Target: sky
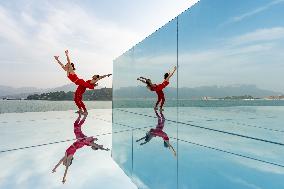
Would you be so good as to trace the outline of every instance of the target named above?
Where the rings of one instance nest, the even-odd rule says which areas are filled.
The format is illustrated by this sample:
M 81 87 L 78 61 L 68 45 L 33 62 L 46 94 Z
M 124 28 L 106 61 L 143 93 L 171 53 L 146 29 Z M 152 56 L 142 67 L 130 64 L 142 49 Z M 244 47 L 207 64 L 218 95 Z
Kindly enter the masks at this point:
M 196 0 L 157 0 L 153 1 L 149 0 L 138 1 L 120 0 L 111 1 L 87 0 L 80 1 L 72 0 L 57 1 L 53 0 L 49 1 L 27 0 L 28 1 L 14 0 L 0 2 L 0 77 L 0 85 L 16 87 L 32 87 L 47 88 L 61 86 L 70 82 L 66 77 L 66 73 L 54 62 L 53 55 L 59 55 L 62 62 L 66 61 L 64 55 L 64 50 L 69 49 L 71 61 L 75 63 L 76 69 L 76 73 L 82 78 L 87 79 L 96 74 L 103 74 L 112 73 L 112 61 L 117 57 L 137 43 L 141 41 L 150 34 L 189 7 L 198 1 Z M 105 86 L 109 87 L 113 84 L 111 79 L 100 82 L 100 86 Z
M 167 71 L 177 64 L 177 25 L 178 27 L 178 72 L 171 80 L 171 87 L 176 87 L 177 82 L 176 78 L 178 74 L 178 86 L 190 88 L 208 86 L 228 86 L 253 85 L 261 89 L 274 91 L 280 94 L 284 94 L 284 86 L 279 81 L 283 80 L 284 63 L 284 23 L 283 19 L 278 19 L 284 17 L 284 0 L 264 0 L 254 1 L 240 0 L 236 1 L 220 0 L 203 0 L 187 11 L 178 16 L 178 24 L 176 19 L 165 26 L 142 42 L 135 46 L 132 53 L 127 53 L 117 59 L 118 63 L 117 66 L 118 74 L 114 75 L 117 88 L 140 85 L 135 79 L 144 74 L 144 76 L 152 79 L 154 83 L 162 82 L 162 74 Z

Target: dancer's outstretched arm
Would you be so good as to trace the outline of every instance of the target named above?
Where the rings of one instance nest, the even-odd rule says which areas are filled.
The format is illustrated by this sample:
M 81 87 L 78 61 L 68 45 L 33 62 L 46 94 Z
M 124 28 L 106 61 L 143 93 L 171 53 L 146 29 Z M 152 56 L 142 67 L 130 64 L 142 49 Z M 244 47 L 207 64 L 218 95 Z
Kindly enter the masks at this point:
M 176 66 L 174 66 L 174 68 L 172 72 L 169 72 L 169 76 L 164 80 L 170 81 L 168 80 L 172 77 L 176 70 Z
M 54 56 L 54 57 L 57 62 L 62 68 L 62 69 L 66 71 L 66 69 L 64 65 L 63 65 L 59 59 L 59 56 Z
M 113 74 L 106 74 L 108 75 L 99 76 L 98 80 L 103 79 L 103 78 L 111 76 Z
M 146 136 L 141 138 L 137 140 L 135 141 L 138 142 L 146 138 Z
M 147 80 L 147 78 L 141 76 L 140 78 L 146 80 Z
M 56 172 L 56 170 L 58 167 L 63 161 L 65 157 L 65 155 L 55 166 L 52 171 L 52 173 Z
M 67 163 L 64 174 L 62 181 L 63 185 L 66 181 L 66 178 L 69 166 L 70 166 L 70 161 L 71 160 L 67 159 Z
M 111 149 L 107 148 L 101 147 L 99 149 L 106 151 L 109 151 Z
M 92 143 L 91 146 L 97 148 L 101 150 L 109 151 L 111 149 L 107 148 L 104 148 L 103 145 L 99 145 L 95 143 Z
M 137 78 L 137 80 L 143 82 L 141 83 L 147 84 L 146 81 L 143 80 L 139 78 Z
M 167 141 L 165 141 L 168 145 L 170 150 L 172 151 L 174 156 L 176 156 L 176 152 L 172 145 Z
M 139 144 L 141 145 L 141 146 L 149 142 L 150 141 L 146 141 Z
M 70 165 L 66 166 L 66 167 L 62 181 L 63 185 L 66 181 L 66 178 L 69 166 Z
M 65 52 L 67 60 L 67 63 L 70 67 L 71 65 L 71 63 L 69 55 L 69 51 L 67 50 L 65 50 Z
M 100 80 L 106 77 L 108 77 L 112 75 L 113 74 L 108 74 L 106 75 L 99 76 L 97 77 L 93 76 L 93 79 L 91 81 L 92 84 L 94 84 Z

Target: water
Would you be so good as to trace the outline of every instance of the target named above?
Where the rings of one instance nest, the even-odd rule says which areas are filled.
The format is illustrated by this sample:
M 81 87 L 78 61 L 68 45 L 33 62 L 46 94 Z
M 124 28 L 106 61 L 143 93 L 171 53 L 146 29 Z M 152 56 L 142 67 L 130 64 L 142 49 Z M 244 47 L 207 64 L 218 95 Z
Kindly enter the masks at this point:
M 72 101 L 53 101 L 31 100 L 0 100 L 0 113 L 12 113 L 35 112 L 57 111 L 76 110 L 76 104 Z M 219 107 L 242 106 L 284 106 L 284 100 L 211 100 L 207 101 L 199 100 L 179 100 L 179 107 Z M 148 108 L 153 106 L 156 99 L 149 99 L 145 100 L 143 99 L 139 100 L 116 100 L 114 104 L 114 108 Z M 85 101 L 87 109 L 107 109 L 112 108 L 112 101 Z M 177 101 L 175 100 L 168 99 L 164 105 L 168 107 L 173 107 L 177 106 Z
M 284 106 L 232 106 L 228 107 L 182 107 L 176 108 L 170 107 L 166 108 L 163 114 L 165 119 L 162 131 L 169 137 L 169 142 L 177 153 L 176 157 L 171 149 L 164 146 L 164 140 L 161 134 L 157 135 L 152 134 L 152 139 L 144 145 L 140 144 L 146 140 L 136 141 L 143 137 L 153 129 L 157 129 L 158 121 L 158 117 L 152 108 L 118 108 L 113 110 L 113 149 L 112 156 L 125 172 L 139 188 L 161 188 L 166 189 L 179 188 L 183 189 L 192 188 L 206 189 L 227 188 L 241 189 L 250 188 L 275 189 L 284 188 L 283 180 L 284 172 L 284 129 L 283 125 L 284 119 Z
M 55 173 L 51 171 L 55 165 L 64 155 L 66 150 L 74 141 L 74 123 L 78 116 L 74 111 L 50 111 L 48 112 L 35 112 L 17 113 L 1 114 L 0 117 L 0 177 L 0 189 L 31 189 L 35 188 L 48 189 L 58 189 L 62 188 L 75 189 L 83 188 L 86 189 L 98 188 L 113 189 L 133 189 L 137 188 L 111 158 L 111 151 L 93 150 L 88 146 L 84 146 L 75 153 L 73 162 L 68 171 L 66 184 L 61 183 L 64 172 L 64 166 L 60 166 Z M 111 109 L 95 109 L 89 111 L 89 114 L 82 126 L 82 132 L 87 136 L 93 136 L 99 139 L 96 143 L 111 149 L 111 143 L 112 126 L 111 121 L 112 113 Z
M 178 102 L 178 106 L 181 107 L 220 107 L 241 106 L 284 106 L 284 100 L 207 100 L 209 101 L 201 100 L 193 100 L 179 99 Z M 113 104 L 114 108 L 148 108 L 153 107 L 156 101 L 156 97 L 152 99 L 114 99 Z M 177 105 L 177 99 L 166 99 L 165 106 L 170 107 L 176 107 Z
M 3 113 L 14 113 L 33 112 L 37 112 L 56 111 L 76 110 L 77 108 L 74 102 L 72 101 L 51 101 L 31 100 L 0 100 L 0 114 Z M 112 107 L 112 102 L 110 101 L 85 101 L 85 106 L 86 104 L 87 109 L 108 109 Z

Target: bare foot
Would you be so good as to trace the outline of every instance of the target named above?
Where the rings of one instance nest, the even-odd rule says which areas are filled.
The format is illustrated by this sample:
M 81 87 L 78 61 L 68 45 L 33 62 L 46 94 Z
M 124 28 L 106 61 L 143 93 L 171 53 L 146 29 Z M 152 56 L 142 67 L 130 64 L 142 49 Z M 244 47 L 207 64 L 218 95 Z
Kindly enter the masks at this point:
M 81 110 L 77 110 L 79 111 L 74 112 L 80 114 L 84 112 Z

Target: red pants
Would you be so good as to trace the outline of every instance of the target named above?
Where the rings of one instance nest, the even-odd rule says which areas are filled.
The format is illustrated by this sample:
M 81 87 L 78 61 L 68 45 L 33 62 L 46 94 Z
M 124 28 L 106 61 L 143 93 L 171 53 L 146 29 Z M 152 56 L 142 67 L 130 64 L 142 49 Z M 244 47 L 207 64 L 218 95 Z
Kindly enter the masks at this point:
M 157 95 L 158 95 L 158 99 L 155 106 L 156 108 L 161 101 L 160 108 L 164 107 L 163 106 L 165 101 L 165 99 L 163 91 L 156 91 Z
M 80 111 L 81 110 L 84 109 L 82 110 L 86 111 L 86 109 L 85 105 L 82 100 L 83 99 L 83 95 L 81 94 L 75 93 L 74 99 L 75 103 Z
M 83 100 L 83 95 L 86 90 L 86 88 L 93 89 L 94 89 L 94 84 L 90 84 L 91 80 L 85 81 L 82 79 L 78 79 L 76 82 L 76 83 L 78 86 L 74 96 L 75 105 L 76 104 L 79 110 L 80 110 L 84 109 L 82 110 L 86 111 L 86 109 L 85 105 L 82 100 Z
M 162 91 L 169 83 L 168 81 L 164 80 L 163 83 L 157 85 L 153 85 L 150 89 L 151 91 L 155 91 L 157 93 L 158 99 L 155 106 L 156 108 L 161 101 L 160 108 L 164 107 L 163 106 L 165 101 L 165 97 L 163 91 Z
M 80 119 L 80 115 L 74 123 L 74 133 L 76 137 L 76 139 L 82 139 L 87 137 L 82 133 L 82 132 L 81 128 L 85 121 L 85 117 L 86 118 L 85 116 L 81 121 Z

